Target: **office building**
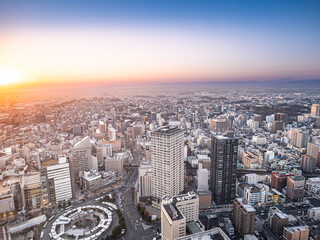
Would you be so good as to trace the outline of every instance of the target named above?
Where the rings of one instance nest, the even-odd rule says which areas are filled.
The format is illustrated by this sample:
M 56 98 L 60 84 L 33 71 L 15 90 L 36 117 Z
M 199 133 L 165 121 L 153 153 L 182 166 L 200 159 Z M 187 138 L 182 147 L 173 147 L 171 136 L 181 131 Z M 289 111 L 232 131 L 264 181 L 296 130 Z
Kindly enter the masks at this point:
M 187 222 L 198 221 L 199 211 L 199 200 L 197 195 L 193 192 L 189 192 L 189 193 L 173 197 L 167 196 L 163 197 L 161 205 L 161 220 L 162 240 L 173 240 L 179 237 L 182 237 L 186 235 Z
M 141 137 L 143 133 L 143 126 L 139 125 L 134 125 L 133 127 L 132 125 L 131 132 L 132 139 L 136 139 L 139 135 Z
M 117 174 L 121 176 L 123 172 L 124 159 L 122 155 L 114 155 L 113 157 L 109 157 L 105 158 L 105 171 L 109 171 L 112 170 L 116 172 Z
M 212 135 L 211 148 L 211 181 L 210 186 L 212 193 L 212 198 L 216 204 L 229 204 L 235 199 L 236 183 L 237 157 L 238 147 L 238 139 L 233 137 L 229 137 L 221 135 Z
M 235 230 L 241 234 L 243 236 L 247 234 L 251 234 L 254 232 L 255 220 L 256 210 L 249 204 L 244 203 L 242 198 L 238 198 L 234 200 L 232 217 L 233 223 Z
M 289 222 L 289 218 L 287 214 L 285 214 L 280 211 L 276 211 L 271 218 L 271 224 L 270 229 L 274 235 L 275 234 L 276 236 L 280 236 L 284 233 L 283 232 L 284 227 L 288 226 Z
M 272 171 L 271 182 L 271 188 L 275 188 L 277 191 L 281 192 L 283 188 L 287 185 L 287 178 L 291 176 L 294 176 L 294 174 L 289 173 L 281 171 L 274 171 L 273 173 Z
M 319 116 L 320 114 L 320 108 L 319 104 L 313 104 L 311 108 L 311 115 L 315 116 Z
M 312 142 L 314 143 L 308 143 L 307 148 L 307 155 L 308 155 L 316 159 L 316 165 L 319 166 L 320 166 L 320 143 L 316 143 Z
M 224 119 L 212 119 L 211 122 L 211 130 L 217 133 L 223 133 L 228 129 L 228 125 L 226 120 Z
M 295 147 L 300 148 L 306 148 L 310 140 L 309 133 L 305 131 L 306 132 L 304 132 L 299 129 L 295 129 L 291 131 L 290 144 Z
M 273 121 L 272 124 L 272 133 L 275 133 L 279 130 L 283 130 L 284 124 L 284 122 L 282 121 Z
M 105 125 L 104 121 L 99 121 L 99 129 L 100 133 L 106 133 L 106 123 Z
M 48 201 L 51 203 L 55 203 L 66 200 L 70 200 L 73 196 L 73 192 L 74 192 L 72 184 L 71 175 L 70 164 L 65 157 L 61 156 L 59 158 L 59 162 L 60 163 L 45 167 L 41 169 L 41 174 L 42 190 L 46 189 Z
M 237 193 L 239 198 L 243 198 L 244 199 L 242 200 L 248 204 L 256 205 L 254 204 L 264 204 L 266 200 L 266 197 L 267 193 L 266 189 L 258 187 L 257 185 L 251 184 L 244 182 L 239 184 L 237 188 Z
M 287 189 L 286 193 L 287 197 L 294 201 L 302 201 L 304 196 L 304 192 L 305 178 L 302 176 L 291 176 L 287 178 Z
M 147 199 L 151 197 L 151 193 L 152 171 L 151 165 L 148 162 L 142 163 L 141 164 L 138 171 L 138 182 L 137 195 L 137 199 L 140 201 L 149 200 Z
M 77 143 L 76 143 L 72 149 L 73 169 L 74 178 L 77 183 L 79 183 L 79 172 L 81 171 L 85 171 L 90 169 L 90 165 L 92 165 L 91 147 L 90 138 L 87 136 Z
M 203 169 L 201 168 L 197 170 L 197 190 L 200 191 L 209 191 L 209 187 L 208 183 L 209 177 L 209 171 L 207 169 Z
M 288 114 L 284 113 L 275 113 L 274 115 L 275 121 L 284 121 L 282 122 L 287 123 L 288 119 Z
M 285 227 L 283 231 L 283 239 L 286 240 L 308 240 L 309 238 L 309 234 L 310 230 L 309 230 L 308 226 L 295 226 L 293 227 Z
M 308 218 L 308 219 L 316 221 L 320 221 L 320 207 L 316 207 L 314 208 L 308 209 L 308 214 L 307 212 Z
M 152 173 L 152 201 L 154 206 L 160 207 L 162 197 L 167 195 L 174 196 L 180 194 L 184 189 L 184 138 L 183 131 L 177 127 L 169 128 L 171 127 L 163 127 L 151 133 L 151 163 L 153 172 Z
M 307 155 L 303 155 L 301 161 L 301 169 L 306 172 L 313 172 L 315 170 L 316 164 L 316 159 L 314 157 Z
M 23 198 L 24 206 L 29 210 L 37 208 L 41 208 L 43 203 L 42 194 L 42 185 L 40 179 L 40 172 L 35 172 L 33 173 L 28 173 L 24 175 L 22 184 L 23 194 Z

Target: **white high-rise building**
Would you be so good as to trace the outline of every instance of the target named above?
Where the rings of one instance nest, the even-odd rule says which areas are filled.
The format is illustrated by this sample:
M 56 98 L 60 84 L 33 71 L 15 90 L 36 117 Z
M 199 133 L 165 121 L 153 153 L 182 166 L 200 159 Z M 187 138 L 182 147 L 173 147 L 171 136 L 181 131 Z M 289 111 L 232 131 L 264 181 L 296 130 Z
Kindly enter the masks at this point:
M 85 171 L 90 169 L 92 162 L 91 147 L 90 138 L 87 136 L 77 143 L 76 143 L 72 149 L 73 165 L 73 173 L 76 181 L 79 181 L 79 172 L 81 171 Z
M 59 202 L 65 200 L 70 199 L 73 197 L 72 193 L 71 174 L 70 169 L 70 165 L 66 160 L 65 158 L 59 158 L 59 164 L 54 165 L 46 167 L 46 173 L 47 179 L 49 183 L 48 189 L 51 191 L 50 186 L 51 180 L 52 182 L 52 187 L 55 191 L 53 193 L 49 193 L 50 197 L 54 196 L 55 199 L 51 199 L 51 201 L 55 202 Z
M 151 190 L 152 172 L 152 168 L 149 162 L 142 162 L 139 168 L 138 173 L 138 185 L 137 198 L 138 200 L 141 198 L 150 197 L 151 195 Z
M 115 141 L 116 139 L 116 131 L 117 133 L 116 129 L 115 129 L 111 126 L 109 126 L 108 129 L 108 136 L 110 141 Z
M 174 196 L 180 194 L 184 189 L 184 135 L 182 130 L 177 127 L 169 128 L 171 127 L 162 127 L 151 133 L 151 161 L 153 173 L 152 178 L 152 199 L 153 205 L 159 208 L 160 206 L 162 197 L 167 195 Z
M 209 190 L 209 186 L 208 182 L 209 178 L 209 172 L 208 170 L 204 168 L 204 169 L 201 168 L 197 170 L 198 185 L 197 188 L 198 191 L 207 191 Z M 200 163 L 199 165 L 201 165 Z

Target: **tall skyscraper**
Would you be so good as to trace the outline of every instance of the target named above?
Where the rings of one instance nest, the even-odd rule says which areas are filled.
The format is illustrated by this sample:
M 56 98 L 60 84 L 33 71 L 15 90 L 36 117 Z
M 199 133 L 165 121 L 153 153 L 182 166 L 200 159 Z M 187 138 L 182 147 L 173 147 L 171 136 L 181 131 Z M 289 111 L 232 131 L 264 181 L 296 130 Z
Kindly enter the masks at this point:
M 72 169 L 74 177 L 76 182 L 80 182 L 79 173 L 81 171 L 89 170 L 92 161 L 91 148 L 90 138 L 87 136 L 77 143 L 74 146 L 72 150 L 73 164 L 73 169 Z
M 311 115 L 318 116 L 320 115 L 320 108 L 319 104 L 313 104 L 311 108 Z
M 216 204 L 228 204 L 232 202 L 235 197 L 236 181 L 237 159 L 238 143 L 238 139 L 233 137 L 229 137 L 221 135 L 212 135 L 211 160 L 211 183 L 210 185 L 212 193 L 212 197 Z
M 162 197 L 167 195 L 174 196 L 179 194 L 183 191 L 184 187 L 184 138 L 183 131 L 177 127 L 163 127 L 158 129 L 151 133 L 151 163 L 153 172 L 152 175 L 152 199 L 153 205 L 159 208 L 160 206 Z

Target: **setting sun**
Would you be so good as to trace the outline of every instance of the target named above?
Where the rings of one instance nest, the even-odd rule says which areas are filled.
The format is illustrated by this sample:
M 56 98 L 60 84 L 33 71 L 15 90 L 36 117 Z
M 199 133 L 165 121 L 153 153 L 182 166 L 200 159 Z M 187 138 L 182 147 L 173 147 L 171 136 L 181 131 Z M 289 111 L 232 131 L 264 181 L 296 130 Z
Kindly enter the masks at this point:
M 25 77 L 23 73 L 19 70 L 12 67 L 4 66 L 0 66 L 0 85 L 9 85 L 23 82 L 25 79 Z

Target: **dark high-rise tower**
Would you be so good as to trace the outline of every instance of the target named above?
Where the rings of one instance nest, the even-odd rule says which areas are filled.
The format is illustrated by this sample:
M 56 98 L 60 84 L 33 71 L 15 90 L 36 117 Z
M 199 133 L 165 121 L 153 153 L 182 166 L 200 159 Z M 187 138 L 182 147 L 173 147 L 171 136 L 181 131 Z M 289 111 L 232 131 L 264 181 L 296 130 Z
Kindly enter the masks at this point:
M 236 182 L 237 158 L 238 144 L 238 139 L 230 136 L 216 135 L 212 135 L 211 158 L 211 183 L 210 185 L 212 193 L 212 197 L 216 204 L 228 204 L 232 202 L 235 198 Z

